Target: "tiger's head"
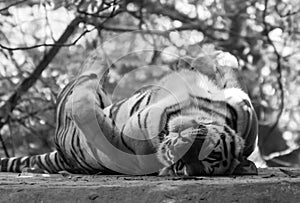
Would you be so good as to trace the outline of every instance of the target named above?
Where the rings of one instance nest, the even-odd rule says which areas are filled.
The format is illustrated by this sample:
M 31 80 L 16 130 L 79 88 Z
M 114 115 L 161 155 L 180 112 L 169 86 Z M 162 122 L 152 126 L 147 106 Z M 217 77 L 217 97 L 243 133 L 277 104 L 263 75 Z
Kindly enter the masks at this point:
M 244 142 L 242 138 L 237 135 L 235 131 L 225 124 L 203 120 L 197 121 L 196 119 L 185 116 L 180 116 L 170 120 L 169 133 L 161 144 L 158 150 L 158 158 L 166 167 L 160 171 L 160 175 L 185 175 L 189 176 L 202 175 L 221 175 L 232 174 L 233 172 L 241 162 L 240 158 L 242 154 L 244 146 Z M 175 124 L 180 121 L 180 126 Z

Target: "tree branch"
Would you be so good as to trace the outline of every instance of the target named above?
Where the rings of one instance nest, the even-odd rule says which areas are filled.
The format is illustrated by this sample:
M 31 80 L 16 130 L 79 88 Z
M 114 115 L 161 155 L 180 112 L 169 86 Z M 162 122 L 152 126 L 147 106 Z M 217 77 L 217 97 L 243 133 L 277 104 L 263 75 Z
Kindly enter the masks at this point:
M 27 90 L 33 86 L 40 76 L 43 71 L 47 68 L 48 64 L 52 61 L 59 51 L 62 46 L 58 46 L 64 44 L 75 31 L 78 25 L 81 21 L 80 17 L 76 17 L 76 18 L 72 20 L 56 43 L 57 46 L 52 46 L 52 47 L 49 51 L 43 58 L 28 78 L 24 79 L 14 92 L 0 109 L 0 129 L 6 124 L 10 113 L 13 111 L 16 106 L 19 99 Z
M 26 92 L 33 86 L 40 76 L 42 72 L 46 69 L 49 64 L 54 58 L 59 51 L 63 46 L 71 46 L 76 44 L 78 40 L 87 33 L 92 31 L 97 28 L 94 28 L 90 30 L 86 30 L 70 44 L 65 44 L 71 35 L 74 33 L 80 22 L 85 22 L 87 18 L 83 18 L 79 16 L 72 20 L 63 33 L 56 43 L 52 44 L 43 44 L 37 45 L 30 47 L 23 47 L 13 48 L 7 47 L 1 44 L 0 47 L 6 49 L 10 51 L 19 50 L 25 50 L 39 47 L 44 46 L 51 46 L 51 48 L 48 52 L 43 58 L 32 73 L 31 73 L 29 77 L 24 79 L 4 104 L 4 105 L 0 107 L 0 130 L 9 121 L 10 115 L 15 108 L 21 96 Z M 113 9 L 110 14 L 106 19 L 102 21 L 102 25 L 114 16 L 118 14 L 123 11 Z M 7 152 L 4 142 L 0 133 L 0 142 L 2 142 L 3 148 Z M 8 156 L 8 153 L 5 154 Z
M 0 9 L 0 13 L 9 9 L 10 7 L 15 6 L 19 4 L 21 4 L 27 1 L 28 0 L 20 0 L 22 1 L 17 1 L 13 3 L 12 3 L 9 5 L 5 7 Z
M 184 14 L 175 9 L 173 6 L 157 4 L 151 1 L 144 1 L 143 7 L 150 13 L 159 15 L 163 15 L 167 16 L 173 20 L 177 20 L 182 22 L 185 23 L 189 23 L 195 20 Z
M 196 30 L 201 32 L 207 37 L 213 40 L 221 41 L 225 40 L 224 39 L 216 37 L 214 33 L 212 33 L 216 31 L 225 32 L 230 32 L 230 30 L 216 28 L 212 26 L 208 26 L 206 22 L 201 20 L 197 18 L 191 18 L 187 15 L 178 11 L 174 6 L 156 3 L 151 1 L 143 1 L 143 8 L 146 12 L 160 16 L 165 16 L 171 19 L 172 20 L 177 20 L 182 22 L 184 24 L 180 27 L 168 31 L 172 31 Z M 134 15 L 134 12 L 130 11 L 127 10 L 128 13 L 137 17 L 138 18 L 142 18 L 142 16 L 137 14 L 138 15 Z M 231 33 L 234 34 L 236 33 Z
M 42 47 L 67 47 L 75 45 L 85 34 L 94 30 L 95 29 L 90 29 L 92 30 L 86 30 L 81 33 L 73 42 L 67 44 L 63 43 L 59 43 L 59 40 L 55 43 L 48 44 L 48 43 L 39 44 L 31 46 L 23 47 L 8 47 L 4 45 L 0 44 L 0 47 L 7 50 L 11 51 L 22 50 L 27 50 Z
M 0 141 L 4 152 L 6 157 L 9 157 L 9 154 L 7 148 L 5 144 L 5 140 L 4 142 L 1 132 L 0 135 Z

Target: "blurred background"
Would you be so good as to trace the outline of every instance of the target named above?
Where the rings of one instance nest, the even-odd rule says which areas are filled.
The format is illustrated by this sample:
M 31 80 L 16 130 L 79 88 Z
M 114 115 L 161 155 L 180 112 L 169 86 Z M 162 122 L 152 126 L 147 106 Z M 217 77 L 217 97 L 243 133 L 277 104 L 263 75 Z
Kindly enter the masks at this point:
M 296 0 L 145 0 L 0 0 L 0 157 L 31 155 L 50 151 L 54 149 L 52 138 L 55 131 L 55 103 L 58 91 L 80 72 L 83 63 L 100 49 L 114 62 L 105 85 L 115 101 L 127 96 L 139 87 L 159 79 L 171 69 L 175 68 L 176 56 L 196 56 L 201 52 L 212 47 L 229 52 L 238 58 L 241 68 L 241 76 L 247 87 L 259 118 L 259 147 L 261 159 L 258 166 L 276 166 L 299 167 L 300 163 L 300 103 L 300 3 Z

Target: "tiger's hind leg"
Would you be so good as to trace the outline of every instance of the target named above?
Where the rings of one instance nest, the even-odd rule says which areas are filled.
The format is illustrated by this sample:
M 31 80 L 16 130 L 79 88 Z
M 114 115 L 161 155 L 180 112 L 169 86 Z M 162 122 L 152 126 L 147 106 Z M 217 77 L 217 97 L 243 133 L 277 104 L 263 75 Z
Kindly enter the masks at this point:
M 98 110 L 97 114 L 101 114 L 100 118 L 104 118 L 103 109 L 111 104 L 111 100 L 104 90 L 103 85 L 105 79 L 108 72 L 108 65 L 105 65 L 105 60 L 93 55 L 85 63 L 79 76 L 70 82 L 60 93 L 57 100 L 57 112 L 55 142 L 58 153 L 67 164 L 69 166 L 67 171 L 74 173 L 96 173 L 105 169 L 101 164 L 97 162 L 91 154 L 92 148 L 88 144 L 86 140 L 88 140 L 93 143 L 85 130 L 88 123 L 92 124 L 96 120 L 94 115 Z M 98 128 L 102 129 L 101 122 L 97 123 Z M 96 135 L 100 136 L 101 134 L 94 131 L 93 135 Z M 91 131 L 94 128 L 90 128 Z
M 104 110 L 105 108 L 109 108 L 111 103 L 109 98 L 103 88 L 103 77 L 107 72 L 104 70 L 98 70 L 94 63 L 91 69 L 87 67 L 81 74 L 70 86 L 64 101 L 61 101 L 62 108 L 65 114 L 80 132 L 79 137 L 83 140 L 80 144 L 84 151 L 86 151 L 91 160 L 93 160 L 108 169 L 120 173 L 125 173 L 129 174 L 134 172 L 130 170 L 138 165 L 136 158 L 127 154 L 133 154 L 124 144 L 120 131 L 116 126 L 115 122 Z M 131 169 L 126 166 L 131 165 Z M 69 134 L 70 139 L 73 135 Z M 57 143 L 62 146 L 64 144 Z M 101 68 L 101 63 L 98 68 Z M 62 138 L 60 142 L 64 141 Z M 63 118 L 59 120 L 64 120 Z

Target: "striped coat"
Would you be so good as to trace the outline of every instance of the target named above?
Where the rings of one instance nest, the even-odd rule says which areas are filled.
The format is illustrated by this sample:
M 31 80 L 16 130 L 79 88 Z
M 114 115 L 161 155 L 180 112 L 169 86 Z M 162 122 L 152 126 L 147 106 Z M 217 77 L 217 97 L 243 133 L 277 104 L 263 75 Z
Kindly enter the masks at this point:
M 223 87 L 206 75 L 198 71 L 184 69 L 172 72 L 153 87 L 136 93 L 128 98 L 112 104 L 101 85 L 99 75 L 88 71 L 81 74 L 78 78 L 67 85 L 59 95 L 57 107 L 57 127 L 55 137 L 56 151 L 41 155 L 5 159 L 1 159 L 0 171 L 8 171 L 19 172 L 26 168 L 32 168 L 41 169 L 49 173 L 55 173 L 65 170 L 72 173 L 93 174 L 130 174 L 135 175 L 154 174 L 158 172 L 162 175 L 205 175 L 228 174 L 253 174 L 257 173 L 255 165 L 246 159 L 254 149 L 255 140 L 257 135 L 257 119 L 248 95 L 238 87 L 231 86 Z

